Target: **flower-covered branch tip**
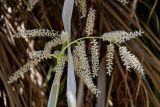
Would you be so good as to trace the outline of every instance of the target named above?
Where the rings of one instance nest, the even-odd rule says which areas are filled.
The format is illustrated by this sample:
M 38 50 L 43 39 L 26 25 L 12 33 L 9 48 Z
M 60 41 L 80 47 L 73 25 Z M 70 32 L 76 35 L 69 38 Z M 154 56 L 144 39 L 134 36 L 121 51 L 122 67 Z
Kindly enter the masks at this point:
M 103 40 L 106 41 L 113 43 L 117 43 L 118 44 L 123 43 L 130 40 L 138 37 L 139 36 L 143 36 L 141 35 L 145 32 L 142 32 L 140 29 L 139 31 L 129 32 L 129 33 L 125 31 L 115 31 L 104 33 L 102 36 Z
M 144 75 L 144 70 L 142 65 L 139 61 L 136 56 L 130 53 L 130 50 L 129 52 L 126 46 L 121 46 L 119 49 L 119 53 L 124 66 L 126 67 L 126 70 L 130 70 L 130 68 L 132 68 L 136 70 L 141 74 Z
M 95 10 L 91 8 L 90 7 L 89 12 L 87 18 L 86 27 L 85 32 L 86 32 L 88 36 L 92 34 L 93 34 L 94 24 L 96 12 L 96 10 Z
M 97 73 L 99 69 L 99 53 L 98 46 L 99 48 L 98 43 L 96 40 L 97 39 L 93 39 L 91 42 L 91 57 L 92 67 L 93 77 L 97 76 L 98 74 Z
M 78 6 L 81 14 L 81 17 L 79 18 L 83 18 L 86 17 L 87 9 L 87 4 L 86 0 L 75 0 L 75 5 Z
M 31 58 L 33 59 L 29 61 L 22 67 L 11 76 L 9 78 L 8 83 L 13 83 L 11 82 L 18 81 L 16 80 L 24 75 L 24 73 L 25 73 L 32 67 L 36 65 L 40 62 L 45 59 L 51 59 L 53 56 L 54 55 L 43 51 L 39 51 L 37 52 L 33 52 L 33 54 Z
M 101 92 L 95 87 L 97 86 L 93 83 L 92 78 L 92 76 L 90 70 L 90 68 L 87 56 L 85 50 L 85 46 L 84 41 L 81 41 L 78 46 L 75 46 L 75 48 L 73 52 L 73 54 L 74 68 L 76 73 L 83 82 L 88 87 L 91 92 L 97 96 L 99 95 L 97 94 Z
M 34 29 L 30 30 L 22 30 L 12 36 L 17 38 L 24 37 L 57 37 L 58 34 L 59 36 L 58 32 L 54 31 L 56 30 L 41 29 Z
M 59 83 L 60 80 L 64 70 L 65 64 L 65 62 L 67 59 L 66 55 L 57 60 L 57 64 L 55 68 L 55 73 L 54 82 L 53 80 L 54 85 L 58 83 Z
M 106 59 L 106 64 L 107 72 L 106 72 L 110 77 L 113 69 L 113 65 L 114 53 L 114 44 L 109 44 L 108 46 L 107 44 L 107 48 Z
M 116 0 L 119 2 L 123 4 L 124 5 L 128 4 L 130 2 L 127 0 Z

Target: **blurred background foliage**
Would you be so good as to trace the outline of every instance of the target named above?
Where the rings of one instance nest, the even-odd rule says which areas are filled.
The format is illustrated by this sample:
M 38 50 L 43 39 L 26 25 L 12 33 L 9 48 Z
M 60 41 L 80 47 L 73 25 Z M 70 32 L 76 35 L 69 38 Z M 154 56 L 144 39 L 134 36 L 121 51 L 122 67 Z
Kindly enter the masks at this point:
M 92 95 L 78 78 L 76 78 L 77 82 L 77 101 L 78 107 L 110 107 L 112 102 L 114 107 L 160 107 L 160 29 L 159 25 L 160 15 L 160 0 L 130 0 L 130 4 L 123 5 L 115 0 L 87 0 L 88 9 L 89 11 L 89 7 L 96 9 L 96 18 L 94 31 L 94 35 L 99 36 L 106 32 L 117 30 L 122 30 L 131 31 L 140 29 L 146 33 L 141 38 L 127 42 L 125 45 L 139 58 L 143 65 L 146 73 L 145 78 L 138 75 L 134 72 L 126 72 L 123 67 L 116 52 L 115 57 L 114 74 L 110 77 L 105 75 L 105 61 L 106 45 L 101 42 L 100 53 L 100 65 L 99 76 L 94 80 L 98 87 L 102 92 L 97 99 Z M 55 60 L 47 60 L 41 63 L 29 72 L 21 79 L 11 85 L 7 84 L 7 78 L 20 67 L 24 65 L 29 59 L 29 52 L 36 50 L 40 50 L 44 48 L 44 44 L 53 38 L 41 38 L 19 39 L 13 38 L 13 34 L 22 29 L 36 29 L 40 28 L 49 29 L 53 29 L 61 32 L 63 29 L 62 17 L 61 19 L 63 4 L 64 0 L 39 0 L 32 11 L 33 12 L 27 11 L 26 0 L 0 0 L 0 107 L 46 107 L 52 82 L 54 77 L 54 73 L 53 69 L 55 64 Z M 86 18 L 80 19 L 79 9 L 75 6 L 72 19 L 72 40 L 85 36 L 85 30 Z M 65 71 L 61 80 L 61 86 L 58 101 L 58 107 L 67 107 L 66 94 L 66 73 Z M 59 50 L 59 47 L 55 48 Z

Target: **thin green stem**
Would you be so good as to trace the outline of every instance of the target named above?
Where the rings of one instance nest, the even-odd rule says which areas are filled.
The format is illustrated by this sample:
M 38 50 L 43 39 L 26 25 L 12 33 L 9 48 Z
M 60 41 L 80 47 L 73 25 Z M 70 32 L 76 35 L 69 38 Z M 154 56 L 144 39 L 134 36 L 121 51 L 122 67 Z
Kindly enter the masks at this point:
M 64 47 L 60 54 L 63 54 L 69 46 L 70 46 L 75 43 L 76 43 L 81 40 L 88 39 L 104 39 L 101 37 L 84 37 L 82 38 L 76 39 L 76 40 L 69 43 L 68 43 L 66 47 Z
M 51 56 L 57 59 L 57 55 L 53 54 Z

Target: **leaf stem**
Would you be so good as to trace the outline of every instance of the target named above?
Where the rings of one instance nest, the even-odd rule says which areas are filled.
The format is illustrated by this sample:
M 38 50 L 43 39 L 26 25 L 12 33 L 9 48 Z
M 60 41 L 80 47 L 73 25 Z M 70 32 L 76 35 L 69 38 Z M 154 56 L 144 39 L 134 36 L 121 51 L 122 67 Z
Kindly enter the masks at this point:
M 68 43 L 66 47 L 64 47 L 60 54 L 63 54 L 69 46 L 70 46 L 75 43 L 76 43 L 81 40 L 88 39 L 104 39 L 101 37 L 82 37 L 84 38 L 80 38 L 73 41 L 69 43 Z

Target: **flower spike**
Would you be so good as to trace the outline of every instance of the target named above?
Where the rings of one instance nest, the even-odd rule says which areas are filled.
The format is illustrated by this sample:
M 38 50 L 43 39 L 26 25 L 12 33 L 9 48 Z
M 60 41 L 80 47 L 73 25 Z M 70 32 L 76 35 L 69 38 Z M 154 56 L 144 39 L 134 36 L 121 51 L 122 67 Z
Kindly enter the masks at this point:
M 86 32 L 88 36 L 92 34 L 93 34 L 94 22 L 95 20 L 96 10 L 95 10 L 91 8 L 90 7 L 89 12 L 87 18 L 86 27 L 85 32 Z
M 107 47 L 106 60 L 106 64 L 107 72 L 106 72 L 110 77 L 113 69 L 113 65 L 114 53 L 114 44 L 109 44 Z
M 143 36 L 141 35 L 145 32 L 142 32 L 140 29 L 139 31 L 131 32 L 127 33 L 129 32 L 123 31 L 113 31 L 108 33 L 104 33 L 102 36 L 104 41 L 108 41 L 108 42 L 120 44 L 130 40 L 138 37 L 139 36 Z
M 22 77 L 24 74 L 25 73 L 33 66 L 38 64 L 38 62 L 40 62 L 45 59 L 51 59 L 52 58 L 52 54 L 47 53 L 40 51 L 39 52 L 38 50 L 37 55 L 33 55 L 32 57 L 33 59 L 32 60 L 28 62 L 22 67 L 11 76 L 9 78 L 8 83 L 11 83 L 18 80 L 18 78 Z
M 24 37 L 56 37 L 58 34 L 59 33 L 53 30 L 43 29 L 33 29 L 31 30 L 22 30 L 17 33 L 14 35 L 13 36 L 17 38 Z
M 97 43 L 96 39 L 93 39 L 91 43 L 91 59 L 92 65 L 93 77 L 97 76 L 97 73 L 99 69 L 99 56 L 98 45 L 98 41 Z
M 130 70 L 128 69 L 132 68 L 136 70 L 141 74 L 144 75 L 144 71 L 143 67 L 135 55 L 131 54 L 130 51 L 129 52 L 126 46 L 121 46 L 119 49 L 119 53 L 124 66 L 126 67 L 126 70 Z
M 90 67 L 88 61 L 87 54 L 86 56 L 84 41 L 81 41 L 78 46 L 75 46 L 75 48 L 73 52 L 73 54 L 74 68 L 76 73 L 79 77 L 89 89 L 91 92 L 97 96 L 99 95 L 97 94 L 101 92 L 95 87 L 97 86 L 93 83 L 92 78 L 92 76 L 90 71 Z

